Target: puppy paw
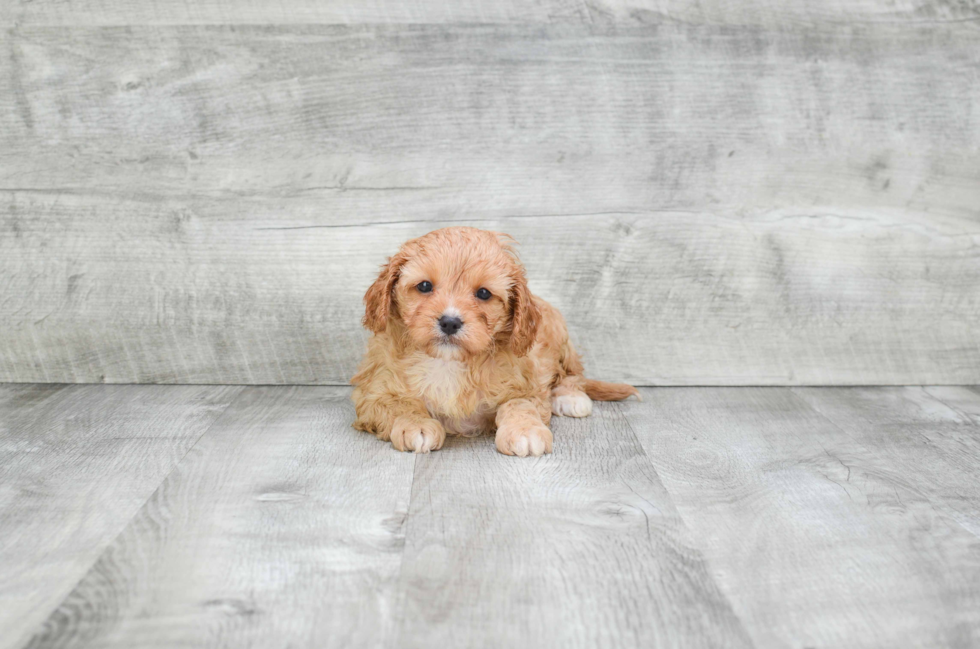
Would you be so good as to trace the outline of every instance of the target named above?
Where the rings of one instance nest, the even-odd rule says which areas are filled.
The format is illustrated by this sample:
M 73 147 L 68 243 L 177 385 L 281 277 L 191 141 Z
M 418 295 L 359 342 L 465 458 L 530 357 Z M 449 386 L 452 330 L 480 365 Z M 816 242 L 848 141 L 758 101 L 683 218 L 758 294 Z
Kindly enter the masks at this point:
M 551 403 L 552 412 L 556 415 L 574 417 L 586 417 L 592 414 L 592 400 L 583 392 L 577 390 L 557 396 L 552 396 Z
M 539 456 L 543 454 L 552 452 L 553 438 L 551 431 L 540 422 L 520 422 L 516 423 L 506 423 L 497 429 L 495 438 L 496 448 L 503 454 L 522 457 L 531 456 Z
M 395 449 L 405 452 L 426 453 L 440 449 L 445 441 L 446 433 L 441 423 L 434 419 L 408 416 L 401 416 L 394 421 L 390 436 L 391 442 Z

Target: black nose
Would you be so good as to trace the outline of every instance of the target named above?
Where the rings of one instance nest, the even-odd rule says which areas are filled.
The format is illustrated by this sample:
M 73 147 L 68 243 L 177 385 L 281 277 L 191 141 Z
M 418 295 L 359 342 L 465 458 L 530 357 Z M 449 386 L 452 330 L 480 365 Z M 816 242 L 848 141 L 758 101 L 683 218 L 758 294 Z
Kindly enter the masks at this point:
M 457 333 L 462 328 L 463 324 L 462 320 L 458 317 L 443 315 L 438 321 L 439 327 L 444 334 L 451 336 Z

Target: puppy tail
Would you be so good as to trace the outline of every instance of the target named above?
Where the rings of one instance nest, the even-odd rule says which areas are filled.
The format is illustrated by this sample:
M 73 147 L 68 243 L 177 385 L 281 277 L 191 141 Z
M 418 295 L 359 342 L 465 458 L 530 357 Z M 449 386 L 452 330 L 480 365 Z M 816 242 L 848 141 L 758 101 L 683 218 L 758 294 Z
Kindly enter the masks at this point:
M 612 383 L 589 379 L 585 379 L 584 391 L 592 400 L 603 401 L 616 401 L 625 399 L 632 395 L 637 397 L 638 400 L 642 400 L 640 393 L 635 387 L 626 384 Z

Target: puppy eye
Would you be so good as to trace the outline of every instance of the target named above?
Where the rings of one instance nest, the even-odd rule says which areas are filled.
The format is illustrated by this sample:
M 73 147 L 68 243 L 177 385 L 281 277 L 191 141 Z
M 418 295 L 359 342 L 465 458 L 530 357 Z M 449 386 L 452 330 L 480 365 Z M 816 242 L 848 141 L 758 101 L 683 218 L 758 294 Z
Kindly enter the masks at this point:
M 420 293 L 428 293 L 433 290 L 433 286 L 431 282 L 427 281 L 421 281 L 416 287 Z
M 475 294 L 478 299 L 483 300 L 489 300 L 492 295 L 488 289 L 482 287 L 477 290 Z

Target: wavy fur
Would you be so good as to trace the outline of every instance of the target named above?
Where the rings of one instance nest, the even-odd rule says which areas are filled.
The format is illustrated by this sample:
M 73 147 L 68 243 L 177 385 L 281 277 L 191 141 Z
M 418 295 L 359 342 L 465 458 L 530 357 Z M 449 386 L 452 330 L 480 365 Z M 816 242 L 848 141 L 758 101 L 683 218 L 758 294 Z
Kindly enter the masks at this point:
M 403 451 L 426 452 L 440 448 L 447 434 L 472 435 L 495 431 L 498 451 L 514 455 L 539 455 L 552 450 L 551 415 L 586 416 L 591 412 L 591 400 L 622 399 L 637 393 L 634 387 L 585 379 L 581 362 L 570 342 L 563 317 L 554 307 L 529 292 L 526 275 L 508 235 L 464 227 L 441 229 L 407 242 L 384 266 L 365 296 L 364 326 L 374 333 L 357 374 L 352 379 L 357 429 L 373 433 Z M 451 339 L 440 332 L 436 321 L 444 314 L 460 317 L 464 326 Z M 489 290 L 491 297 L 483 301 L 475 295 L 480 287 Z M 422 281 L 431 282 L 433 289 L 425 294 L 417 288 Z

